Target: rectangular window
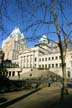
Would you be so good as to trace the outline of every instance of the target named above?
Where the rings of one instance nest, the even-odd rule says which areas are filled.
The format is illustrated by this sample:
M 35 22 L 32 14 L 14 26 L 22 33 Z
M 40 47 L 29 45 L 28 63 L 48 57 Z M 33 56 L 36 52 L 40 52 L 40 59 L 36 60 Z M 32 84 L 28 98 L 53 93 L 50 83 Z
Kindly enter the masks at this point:
M 55 59 L 57 60 L 58 58 L 56 55 Z
M 52 57 L 52 60 L 54 60 L 54 57 Z
M 42 65 L 42 68 L 44 68 L 44 65 Z
M 41 68 L 41 65 L 39 65 L 39 68 Z
M 50 63 L 48 67 L 50 68 Z
M 44 58 L 42 58 L 42 61 L 44 61 Z
M 37 58 L 35 58 L 35 63 L 37 60 Z
M 52 64 L 52 68 L 54 68 L 54 64 Z
M 56 68 L 58 68 L 58 64 L 56 64 Z
M 47 59 L 50 60 L 50 57 Z
M 9 70 L 9 78 L 11 76 L 11 72 Z
M 70 71 L 68 71 L 68 76 L 70 79 Z
M 6 72 L 6 76 L 8 76 L 8 72 Z
M 45 68 L 47 68 L 47 64 L 45 64 Z
M 36 63 L 35 66 L 36 68 Z
M 45 61 L 47 61 L 47 58 L 45 58 Z
M 12 76 L 15 76 L 15 71 L 13 71 Z

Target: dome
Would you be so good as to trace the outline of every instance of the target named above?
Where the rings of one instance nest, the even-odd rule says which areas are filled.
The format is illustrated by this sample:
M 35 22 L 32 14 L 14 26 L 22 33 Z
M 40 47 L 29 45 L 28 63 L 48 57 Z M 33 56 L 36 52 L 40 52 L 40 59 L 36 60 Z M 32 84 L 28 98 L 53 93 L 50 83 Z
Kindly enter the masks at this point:
M 48 39 L 44 34 L 41 39 L 40 38 L 39 43 L 43 43 L 48 44 L 49 43 Z
M 47 37 L 48 36 L 44 35 L 41 37 L 47 39 Z

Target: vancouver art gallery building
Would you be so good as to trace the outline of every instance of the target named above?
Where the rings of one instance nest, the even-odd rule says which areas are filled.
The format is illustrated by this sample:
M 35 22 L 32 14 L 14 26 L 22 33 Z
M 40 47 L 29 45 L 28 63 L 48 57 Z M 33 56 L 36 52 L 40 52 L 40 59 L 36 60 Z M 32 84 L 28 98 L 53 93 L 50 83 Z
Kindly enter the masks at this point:
M 55 43 L 49 43 L 49 42 L 46 36 L 44 35 L 40 38 L 39 43 L 32 47 L 28 47 L 26 44 L 26 40 L 23 34 L 23 32 L 22 34 L 17 26 L 13 31 L 8 37 L 7 39 L 3 41 L 2 47 L 5 54 L 5 59 L 13 60 L 12 61 L 12 62 L 18 64 L 21 69 L 28 68 L 43 68 L 48 69 L 53 72 L 57 74 L 62 76 L 61 63 L 61 59 L 59 49 L 56 45 Z M 66 62 L 66 71 L 67 77 L 72 77 L 72 44 L 70 43 L 69 43 L 67 51 Z M 5 49 L 8 47 L 8 50 Z

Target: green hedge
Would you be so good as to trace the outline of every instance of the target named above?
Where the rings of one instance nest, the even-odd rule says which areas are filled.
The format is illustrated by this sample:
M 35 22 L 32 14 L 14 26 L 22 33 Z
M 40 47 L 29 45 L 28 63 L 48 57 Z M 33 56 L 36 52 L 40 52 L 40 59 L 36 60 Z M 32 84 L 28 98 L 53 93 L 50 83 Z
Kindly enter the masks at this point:
M 49 68 L 38 68 L 38 70 L 49 70 Z

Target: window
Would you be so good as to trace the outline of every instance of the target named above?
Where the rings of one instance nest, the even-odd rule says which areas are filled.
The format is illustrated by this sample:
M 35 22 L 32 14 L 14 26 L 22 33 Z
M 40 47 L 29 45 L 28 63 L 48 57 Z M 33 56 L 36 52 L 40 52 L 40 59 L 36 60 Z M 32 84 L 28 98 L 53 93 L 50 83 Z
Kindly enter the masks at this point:
M 35 63 L 37 60 L 37 58 L 35 58 Z
M 58 58 L 56 55 L 55 59 L 57 60 Z
M 52 57 L 52 60 L 54 60 L 54 57 Z
M 9 70 L 9 78 L 11 76 L 11 72 Z
M 58 64 L 56 64 L 56 69 L 58 66 Z
M 47 61 L 47 58 L 45 58 L 45 61 Z
M 42 68 L 44 68 L 44 65 L 42 65 Z
M 70 79 L 70 71 L 68 71 L 68 76 Z
M 49 67 L 50 69 L 50 65 L 49 63 Z
M 13 71 L 12 76 L 15 76 L 15 71 Z
M 47 59 L 50 60 L 50 57 Z
M 52 68 L 54 68 L 54 64 L 52 64 Z
M 44 58 L 42 58 L 42 61 L 44 61 Z
M 35 66 L 36 68 L 36 63 Z
M 45 68 L 47 68 L 47 64 L 45 64 Z
M 26 62 L 26 57 L 24 57 L 24 62 Z

